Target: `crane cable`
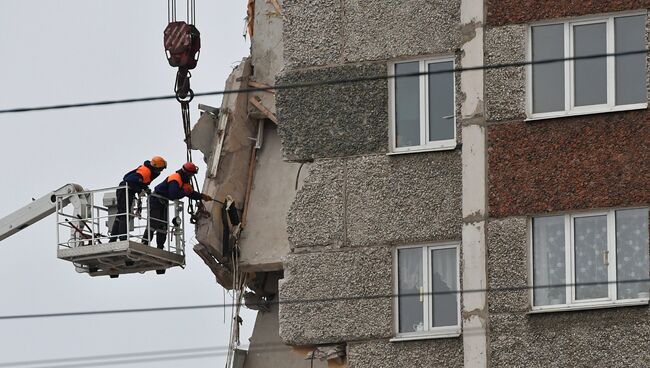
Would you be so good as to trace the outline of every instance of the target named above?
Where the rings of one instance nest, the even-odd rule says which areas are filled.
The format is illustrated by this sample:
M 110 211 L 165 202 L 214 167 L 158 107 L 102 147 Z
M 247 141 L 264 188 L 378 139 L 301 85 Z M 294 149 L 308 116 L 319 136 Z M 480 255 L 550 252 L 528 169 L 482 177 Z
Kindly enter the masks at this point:
M 196 13 L 195 0 L 186 0 L 186 22 L 178 22 L 176 11 L 177 5 L 176 0 L 168 0 L 168 25 L 164 33 L 164 41 L 167 57 L 171 66 L 178 67 L 174 87 L 175 96 L 181 107 L 181 113 L 184 137 L 184 141 L 186 145 L 186 158 L 187 162 L 193 162 L 192 153 L 191 130 L 190 103 L 194 97 L 194 93 L 190 86 L 191 75 L 190 70 L 196 67 L 200 50 L 200 34 L 194 25 L 196 20 Z M 202 203 L 197 201 L 195 210 L 195 201 L 189 198 L 187 210 L 192 224 L 196 223 L 200 215 L 206 212 Z M 193 188 L 199 188 L 198 181 L 194 174 L 190 180 Z

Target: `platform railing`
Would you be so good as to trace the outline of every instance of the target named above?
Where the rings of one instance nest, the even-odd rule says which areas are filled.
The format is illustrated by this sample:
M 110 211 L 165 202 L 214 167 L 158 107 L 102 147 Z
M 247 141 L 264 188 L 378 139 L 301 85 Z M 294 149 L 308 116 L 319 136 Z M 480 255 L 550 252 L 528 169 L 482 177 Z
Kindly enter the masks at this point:
M 132 193 L 130 188 L 123 186 L 92 190 L 57 196 L 56 201 L 57 245 L 59 249 L 83 246 L 108 244 L 112 242 L 126 240 L 148 244 L 153 247 L 157 246 L 156 235 L 146 237 L 147 232 L 165 234 L 164 250 L 184 256 L 185 239 L 184 234 L 184 204 L 180 201 L 172 201 L 154 194 L 137 193 L 130 207 L 127 202 Z M 124 190 L 126 212 L 117 213 L 117 190 Z M 111 234 L 113 221 L 126 221 L 126 231 L 118 234 Z M 151 217 L 150 201 L 160 201 L 157 210 L 163 216 Z

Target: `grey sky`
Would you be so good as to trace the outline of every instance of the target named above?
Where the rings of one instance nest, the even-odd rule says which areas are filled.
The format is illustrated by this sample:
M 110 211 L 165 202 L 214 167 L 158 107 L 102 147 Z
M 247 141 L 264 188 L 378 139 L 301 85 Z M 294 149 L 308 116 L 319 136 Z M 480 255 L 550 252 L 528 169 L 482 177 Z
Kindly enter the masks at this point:
M 168 94 L 172 92 L 174 71 L 165 60 L 162 43 L 162 33 L 167 21 L 166 0 L 60 0 L 3 0 L 0 12 L 0 47 L 2 58 L 2 87 L 0 91 L 0 108 L 6 108 Z M 4 171 L 0 193 L 0 217 L 28 203 L 32 197 L 38 197 L 69 182 L 78 183 L 89 189 L 116 186 L 122 175 L 153 155 L 163 155 L 170 164 L 167 174 L 185 160 L 179 104 L 167 101 L 56 111 L 0 115 L 0 166 Z M 172 269 L 165 275 L 127 275 L 114 280 L 77 274 L 69 263 L 56 259 L 54 218 L 50 217 L 0 243 L 0 315 L 42 313 L 223 303 L 222 293 L 208 269 L 192 251 L 193 229 L 187 228 L 188 246 L 187 269 Z M 121 315 L 74 317 L 29 320 L 0 321 L 0 362 L 226 345 L 228 341 L 228 321 L 224 323 L 222 309 Z M 243 38 L 245 4 L 243 0 L 197 0 L 197 24 L 202 36 L 201 61 L 193 73 L 192 84 L 194 91 L 223 90 L 225 79 L 235 63 L 248 53 L 248 44 Z M 220 357 L 163 363 L 124 365 L 118 367 L 221 367 L 224 359 Z M 192 120 L 197 121 L 197 102 L 219 107 L 221 97 L 196 98 L 192 105 Z M 245 342 L 254 322 L 254 313 L 245 314 Z M 195 159 L 204 174 L 206 168 L 199 152 Z

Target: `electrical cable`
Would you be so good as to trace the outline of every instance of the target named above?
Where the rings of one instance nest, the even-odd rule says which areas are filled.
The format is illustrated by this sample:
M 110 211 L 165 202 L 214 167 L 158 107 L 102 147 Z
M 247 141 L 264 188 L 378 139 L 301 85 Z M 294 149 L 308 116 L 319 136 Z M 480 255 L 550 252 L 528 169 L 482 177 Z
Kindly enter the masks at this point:
M 48 359 L 25 361 L 20 361 L 0 363 L 0 367 L 17 367 L 31 365 L 39 365 L 61 363 L 77 362 L 81 361 L 114 359 L 136 357 L 155 355 L 167 355 L 193 353 L 218 350 L 219 352 L 228 348 L 226 347 L 216 347 L 191 348 L 183 349 L 176 349 L 155 351 L 151 351 L 127 353 L 112 354 L 88 356 Z
M 194 93 L 195 97 L 266 91 L 271 90 L 283 90 L 324 86 L 331 86 L 335 85 L 384 80 L 407 77 L 412 77 L 448 73 L 452 72 L 457 73 L 473 71 L 488 70 L 513 67 L 520 67 L 561 62 L 610 57 L 626 56 L 649 53 L 649 49 L 639 50 L 615 53 L 597 54 L 564 58 L 544 59 L 544 60 L 504 63 L 469 67 L 462 67 L 429 71 L 409 73 L 405 73 L 397 75 L 383 75 L 343 79 L 326 80 L 292 84 L 287 84 L 263 87 L 255 87 L 207 92 L 198 93 Z M 155 101 L 171 99 L 176 99 L 176 95 L 163 95 L 150 97 L 109 100 L 91 102 L 17 108 L 12 108 L 0 110 L 0 114 L 29 112 L 34 111 L 54 110 L 95 106 L 104 106 L 108 105 Z
M 324 298 L 296 299 L 265 301 L 258 303 L 251 303 L 250 306 L 262 306 L 286 304 L 301 304 L 346 301 L 363 300 L 392 299 L 400 297 L 426 296 L 435 295 L 483 293 L 507 292 L 567 287 L 588 286 L 650 282 L 650 278 L 641 279 L 571 283 L 542 285 L 502 287 L 460 290 L 452 290 L 440 291 L 392 294 L 381 294 L 358 296 L 347 296 Z M 10 315 L 0 316 L 0 320 L 7 320 L 60 317 L 128 313 L 151 312 L 199 309 L 208 309 L 232 307 L 236 307 L 237 303 L 204 305 L 135 309 L 93 311 L 43 314 Z

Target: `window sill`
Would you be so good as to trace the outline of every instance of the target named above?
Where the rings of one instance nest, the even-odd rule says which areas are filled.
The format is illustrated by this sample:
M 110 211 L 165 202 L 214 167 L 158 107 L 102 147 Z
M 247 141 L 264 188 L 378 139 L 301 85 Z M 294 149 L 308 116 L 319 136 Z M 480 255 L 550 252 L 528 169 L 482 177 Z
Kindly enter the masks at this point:
M 448 145 L 437 147 L 415 147 L 401 150 L 393 151 L 386 153 L 387 156 L 398 155 L 416 153 L 428 152 L 441 151 L 455 150 L 458 145 L 454 143 L 453 145 Z
M 398 335 L 388 341 L 390 342 L 403 342 L 410 341 L 427 340 L 434 339 L 453 338 L 458 337 L 462 334 L 460 328 L 455 328 L 452 330 L 447 330 L 438 332 L 432 331 L 424 333 L 406 334 Z
M 650 299 L 631 299 L 629 300 L 612 301 L 602 302 L 597 302 L 577 304 L 556 306 L 547 306 L 535 307 L 526 314 L 535 314 L 561 312 L 574 311 L 588 310 L 612 308 L 636 306 L 646 306 L 650 304 Z
M 648 108 L 648 103 L 643 103 L 641 104 L 637 104 L 620 106 L 616 106 L 611 108 L 603 109 L 595 109 L 589 110 L 575 111 L 556 113 L 546 113 L 530 116 L 525 119 L 526 122 L 531 121 L 554 119 L 569 117 L 589 115 L 602 114 L 616 112 L 630 111 L 637 110 L 643 110 Z

